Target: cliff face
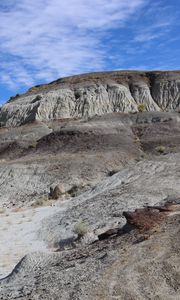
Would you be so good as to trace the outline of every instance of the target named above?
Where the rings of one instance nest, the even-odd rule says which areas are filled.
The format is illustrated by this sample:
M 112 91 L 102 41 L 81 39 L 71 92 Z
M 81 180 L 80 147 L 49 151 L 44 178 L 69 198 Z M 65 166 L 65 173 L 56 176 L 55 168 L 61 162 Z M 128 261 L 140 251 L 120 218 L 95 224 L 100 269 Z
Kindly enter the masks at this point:
M 147 111 L 179 111 L 180 105 L 180 71 L 150 72 L 134 72 L 136 71 L 120 72 L 95 73 L 71 77 L 60 79 L 49 84 L 35 87 L 31 89 L 26 93 L 22 95 L 14 97 L 2 107 L 0 115 L 0 122 L 1 126 L 15 126 L 24 124 L 35 120 L 44 121 L 69 118 L 85 118 L 97 115 L 101 115 L 113 112 L 134 112 L 138 111 L 138 105 L 143 103 Z

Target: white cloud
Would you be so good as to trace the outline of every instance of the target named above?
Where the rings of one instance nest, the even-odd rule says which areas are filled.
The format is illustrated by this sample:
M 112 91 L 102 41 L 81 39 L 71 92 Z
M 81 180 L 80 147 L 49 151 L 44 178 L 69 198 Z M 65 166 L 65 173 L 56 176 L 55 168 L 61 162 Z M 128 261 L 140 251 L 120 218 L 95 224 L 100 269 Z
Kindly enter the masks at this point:
M 146 0 L 88 0 L 22 0 L 8 0 L 4 6 L 0 5 L 0 53 L 5 62 L 1 64 L 0 69 L 1 82 L 11 86 L 24 85 L 30 86 L 39 80 L 49 81 L 57 77 L 82 72 L 101 69 L 105 66 L 105 51 L 102 44 L 102 39 L 108 30 L 123 25 L 128 19 L 133 14 L 141 7 Z
M 148 32 L 144 32 L 139 34 L 135 37 L 134 41 L 137 42 L 147 42 L 157 39 L 161 36 L 162 36 L 162 33 L 156 33 Z

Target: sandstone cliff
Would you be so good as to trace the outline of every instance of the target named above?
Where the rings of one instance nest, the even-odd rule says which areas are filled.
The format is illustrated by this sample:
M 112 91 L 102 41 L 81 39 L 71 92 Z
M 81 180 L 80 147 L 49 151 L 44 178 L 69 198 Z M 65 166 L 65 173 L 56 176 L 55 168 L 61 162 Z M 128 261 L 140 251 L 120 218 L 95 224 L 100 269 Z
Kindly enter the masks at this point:
M 134 112 L 138 111 L 138 105 L 143 103 L 146 111 L 179 111 L 180 103 L 180 71 L 148 72 L 125 71 L 127 72 L 118 72 L 95 73 L 70 77 L 58 80 L 46 85 L 37 86 L 30 89 L 27 93 L 13 97 L 2 107 L 0 115 L 0 122 L 1 126 L 15 126 L 24 124 L 35 120 L 44 121 L 55 119 L 76 118 L 87 118 L 96 115 L 102 115 L 106 113 L 119 112 Z

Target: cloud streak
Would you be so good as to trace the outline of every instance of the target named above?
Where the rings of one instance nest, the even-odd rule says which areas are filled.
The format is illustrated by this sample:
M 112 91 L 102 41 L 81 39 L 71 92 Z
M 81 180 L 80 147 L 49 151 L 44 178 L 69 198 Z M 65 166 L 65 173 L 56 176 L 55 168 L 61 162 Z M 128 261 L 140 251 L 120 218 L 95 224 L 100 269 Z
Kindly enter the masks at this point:
M 170 4 L 165 0 L 159 0 L 155 2 L 148 0 L 59 0 L 5 0 L 0 2 L 0 84 L 16 92 L 41 82 L 48 82 L 63 76 L 94 71 L 117 69 L 129 69 L 132 65 L 134 69 L 141 69 L 144 65 L 148 69 L 158 69 L 158 62 L 168 68 L 178 67 L 179 38 L 178 25 L 180 14 L 178 8 L 178 0 L 175 0 L 176 4 Z
M 25 85 L 29 86 L 38 81 L 49 81 L 61 76 L 82 72 L 99 70 L 104 68 L 106 64 L 106 51 L 103 46 L 103 39 L 109 32 L 113 28 L 118 28 L 123 26 L 128 20 L 146 1 L 144 0 L 133 0 L 129 1 L 121 0 L 93 0 L 89 1 L 81 0 L 37 0 L 8 0 L 5 5 L 0 4 L 0 50 L 2 63 L 0 67 L 1 84 L 3 82 L 12 88 L 21 85 Z

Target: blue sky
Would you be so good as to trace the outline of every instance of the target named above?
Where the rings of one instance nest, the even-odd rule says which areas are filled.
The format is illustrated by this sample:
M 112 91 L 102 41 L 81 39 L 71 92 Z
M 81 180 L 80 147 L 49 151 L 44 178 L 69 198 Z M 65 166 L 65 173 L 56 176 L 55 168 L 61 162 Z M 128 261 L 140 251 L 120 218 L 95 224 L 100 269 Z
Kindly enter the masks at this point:
M 156 0 L 50 0 L 0 0 L 0 103 L 2 103 L 12 95 L 22 92 L 34 85 L 51 81 L 60 77 L 94 71 L 132 69 L 150 70 L 159 69 L 180 69 L 180 37 L 179 33 L 180 25 L 180 6 L 178 0 Z

